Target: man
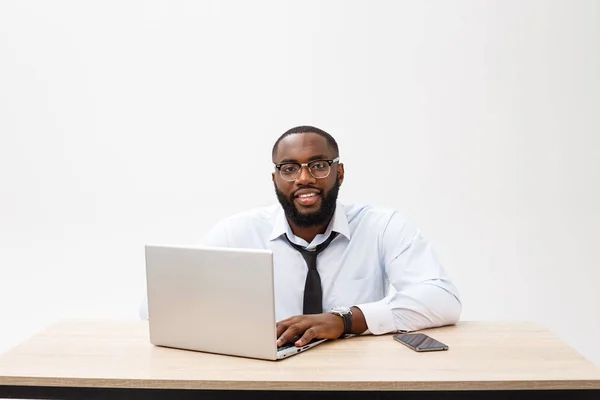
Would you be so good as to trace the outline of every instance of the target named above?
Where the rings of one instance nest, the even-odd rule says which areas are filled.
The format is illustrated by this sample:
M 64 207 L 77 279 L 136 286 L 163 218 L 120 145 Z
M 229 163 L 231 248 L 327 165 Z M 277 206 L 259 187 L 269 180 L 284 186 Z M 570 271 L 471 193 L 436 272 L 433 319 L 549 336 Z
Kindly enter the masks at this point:
M 340 161 L 337 143 L 329 134 L 315 127 L 303 126 L 289 129 L 276 142 L 272 151 L 274 170 L 272 177 L 279 204 L 237 214 L 218 223 L 205 237 L 204 244 L 209 246 L 272 249 L 274 259 L 275 288 L 278 346 L 293 341 L 295 345 L 302 346 L 316 338 L 336 339 L 346 334 L 381 334 L 398 331 L 412 331 L 431 327 L 455 324 L 459 319 L 462 307 L 457 290 L 438 261 L 431 246 L 420 234 L 417 228 L 396 211 L 372 206 L 344 205 L 337 201 L 339 189 L 344 180 L 344 166 Z M 390 284 L 394 289 L 388 294 Z

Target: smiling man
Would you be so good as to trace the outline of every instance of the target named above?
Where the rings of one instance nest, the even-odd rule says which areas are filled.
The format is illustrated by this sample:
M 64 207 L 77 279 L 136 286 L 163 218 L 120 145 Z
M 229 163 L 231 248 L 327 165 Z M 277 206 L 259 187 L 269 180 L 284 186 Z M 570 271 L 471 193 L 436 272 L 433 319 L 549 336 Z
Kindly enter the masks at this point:
M 344 180 L 344 167 L 340 160 L 338 145 L 332 136 L 317 127 L 302 126 L 289 129 L 275 143 L 272 152 L 273 169 L 272 178 L 279 204 L 234 215 L 218 223 L 203 240 L 208 246 L 272 249 L 274 260 L 276 313 L 279 346 L 292 341 L 299 347 L 316 338 L 336 339 L 346 334 L 381 334 L 399 331 L 411 331 L 456 323 L 460 318 L 461 306 L 458 293 L 430 245 L 411 222 L 395 210 L 368 205 L 343 205 L 337 199 L 339 190 Z

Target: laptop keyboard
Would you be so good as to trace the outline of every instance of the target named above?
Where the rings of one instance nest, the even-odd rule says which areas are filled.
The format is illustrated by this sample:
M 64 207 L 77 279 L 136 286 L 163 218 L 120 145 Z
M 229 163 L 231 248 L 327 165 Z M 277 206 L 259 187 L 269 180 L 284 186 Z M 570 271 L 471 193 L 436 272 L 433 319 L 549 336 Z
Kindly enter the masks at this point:
M 280 351 L 288 348 L 291 347 L 295 346 L 294 342 L 289 342 L 281 346 L 277 347 L 277 351 Z

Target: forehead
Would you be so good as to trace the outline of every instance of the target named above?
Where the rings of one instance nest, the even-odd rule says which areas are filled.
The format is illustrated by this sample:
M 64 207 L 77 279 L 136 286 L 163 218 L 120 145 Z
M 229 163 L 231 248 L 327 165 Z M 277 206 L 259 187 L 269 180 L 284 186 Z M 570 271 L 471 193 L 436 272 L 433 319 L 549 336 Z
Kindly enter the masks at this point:
M 301 133 L 299 134 L 293 134 L 286 137 L 281 140 L 278 145 L 275 157 L 276 163 L 286 160 L 294 160 L 300 162 L 306 162 L 317 157 L 324 157 L 329 159 L 333 157 L 332 151 L 326 139 L 318 134 L 312 133 Z

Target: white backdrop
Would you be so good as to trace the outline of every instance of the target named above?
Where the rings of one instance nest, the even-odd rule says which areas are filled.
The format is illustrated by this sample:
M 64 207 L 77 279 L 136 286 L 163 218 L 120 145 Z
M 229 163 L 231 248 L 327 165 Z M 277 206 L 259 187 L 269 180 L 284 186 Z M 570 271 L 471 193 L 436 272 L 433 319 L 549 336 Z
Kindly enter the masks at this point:
M 288 128 L 305 123 L 318 126 L 337 137 L 347 175 L 339 198 L 345 202 L 365 202 L 396 207 L 414 219 L 435 247 L 463 295 L 464 320 L 535 320 L 543 323 L 590 360 L 600 366 L 600 294 L 600 163 L 600 3 L 596 1 L 223 1 L 20 1 L 0 1 L 0 352 L 11 347 L 60 317 L 136 318 L 145 287 L 143 245 L 149 243 L 193 244 L 219 219 L 239 211 L 276 201 L 270 178 L 270 149 L 275 139 Z

